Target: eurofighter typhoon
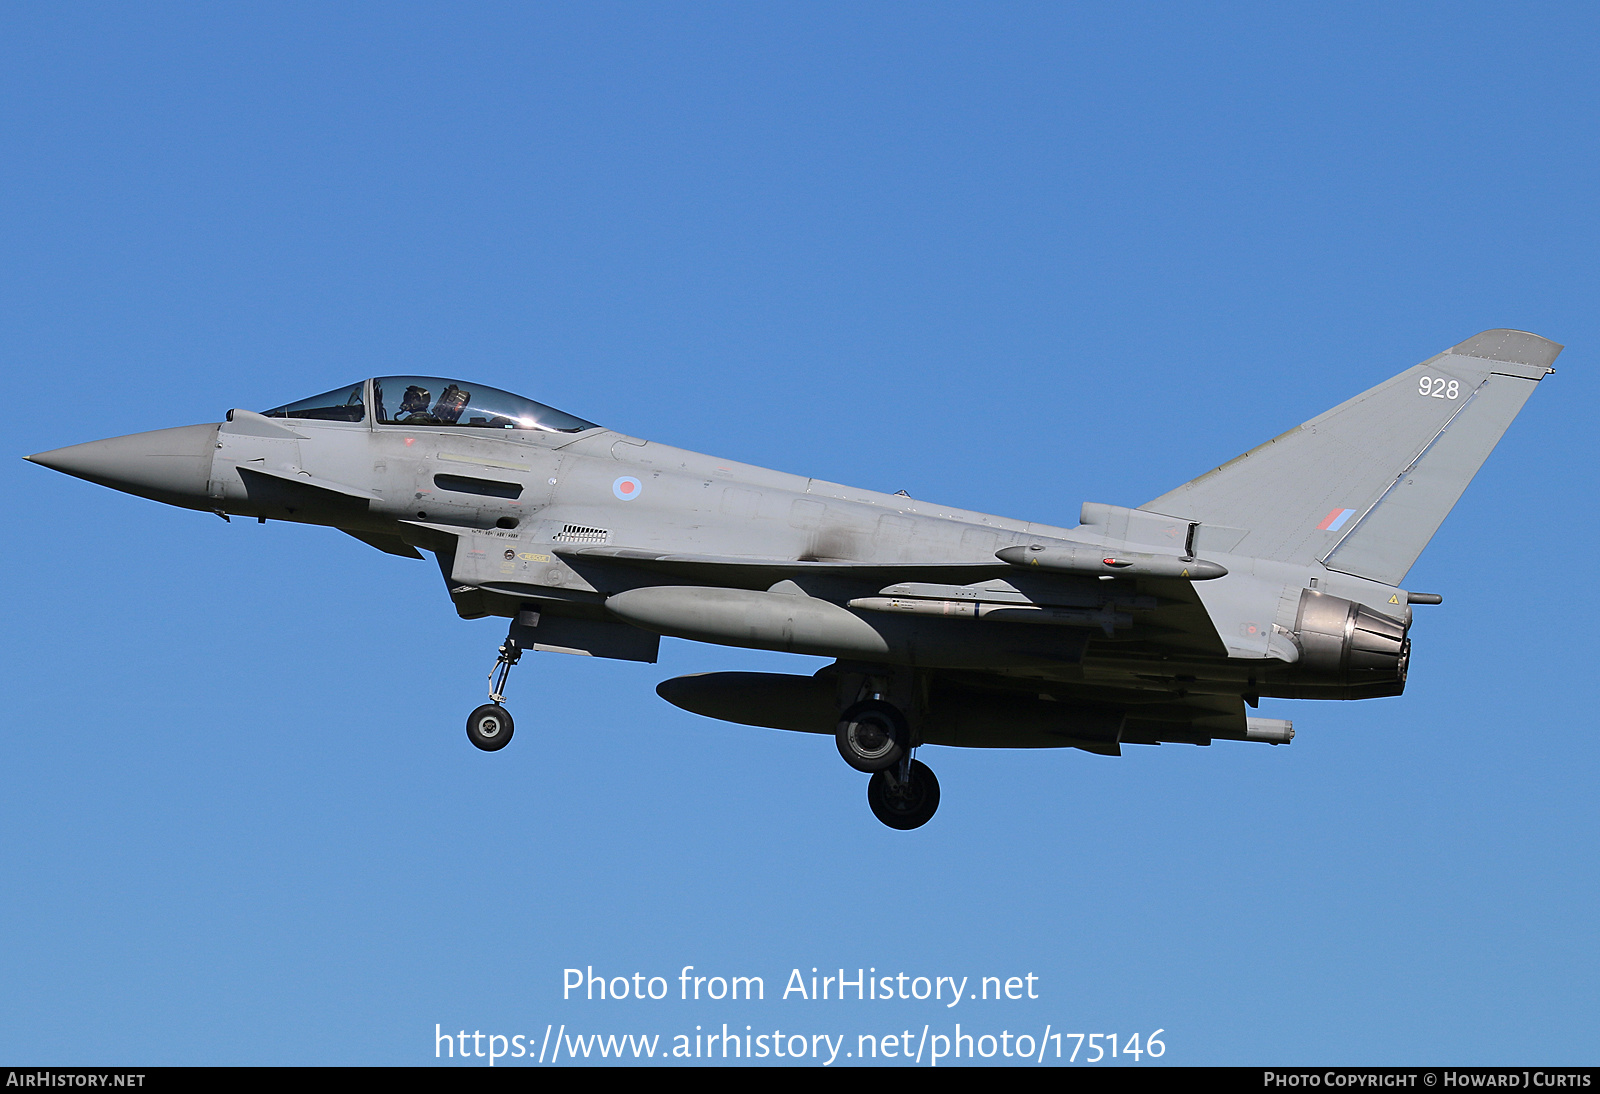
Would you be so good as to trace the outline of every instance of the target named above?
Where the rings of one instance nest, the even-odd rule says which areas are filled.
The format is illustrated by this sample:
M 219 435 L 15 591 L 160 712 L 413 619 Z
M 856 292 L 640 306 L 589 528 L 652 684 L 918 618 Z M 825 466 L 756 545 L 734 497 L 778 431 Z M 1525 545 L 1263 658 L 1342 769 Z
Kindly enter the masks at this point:
M 1494 329 L 1478 335 L 1139 507 L 1084 503 L 1075 529 L 987 515 L 752 467 L 624 435 L 523 397 L 455 378 L 381 376 L 262 412 L 234 409 L 224 420 L 94 441 L 27 457 L 35 463 L 125 492 L 202 512 L 331 526 L 394 556 L 435 557 L 458 615 L 510 619 L 485 703 L 466 722 L 470 743 L 492 753 L 511 742 L 514 720 L 502 704 L 508 671 L 528 649 L 655 662 L 661 636 L 836 659 L 814 675 L 720 672 L 666 679 L 656 690 L 668 702 L 702 715 L 755 726 L 832 735 L 847 765 L 866 774 L 870 809 L 892 829 L 926 824 L 940 801 L 936 777 L 914 754 L 920 746 L 1069 747 L 1118 756 L 1124 746 L 1233 741 L 1289 744 L 1291 722 L 1251 716 L 1260 698 L 1355 699 L 1401 695 L 1407 676 L 1413 604 L 1439 604 L 1441 596 L 1404 590 L 1406 574 L 1563 347 L 1531 333 Z

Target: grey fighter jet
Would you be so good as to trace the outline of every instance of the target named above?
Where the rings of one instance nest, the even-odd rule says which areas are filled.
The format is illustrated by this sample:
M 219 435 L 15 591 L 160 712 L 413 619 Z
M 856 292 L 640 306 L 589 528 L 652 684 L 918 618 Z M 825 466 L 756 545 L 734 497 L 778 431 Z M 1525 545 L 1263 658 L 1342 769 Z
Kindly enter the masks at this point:
M 940 786 L 914 752 L 924 744 L 976 747 L 1071 747 L 1113 756 L 1131 744 L 1292 741 L 1290 721 L 1251 716 L 1259 698 L 1352 699 L 1400 695 L 1406 682 L 1413 604 L 1439 604 L 1441 596 L 1402 589 L 1407 572 L 1563 347 L 1530 333 L 1493 329 L 1472 338 L 1137 508 L 1085 503 L 1075 529 L 1008 519 L 748 466 L 627 436 L 523 397 L 462 380 L 414 376 L 377 377 L 262 412 L 231 410 L 225 420 L 94 441 L 27 457 L 35 463 L 129 493 L 203 512 L 331 526 L 394 556 L 435 557 L 458 615 L 511 619 L 484 704 L 467 719 L 468 740 L 491 753 L 511 741 L 514 722 L 502 704 L 508 671 L 528 649 L 655 662 L 661 636 L 835 658 L 815 675 L 721 672 L 667 679 L 657 693 L 687 711 L 749 725 L 832 735 L 846 763 L 867 775 L 870 808 L 890 828 L 916 829 L 935 813 Z

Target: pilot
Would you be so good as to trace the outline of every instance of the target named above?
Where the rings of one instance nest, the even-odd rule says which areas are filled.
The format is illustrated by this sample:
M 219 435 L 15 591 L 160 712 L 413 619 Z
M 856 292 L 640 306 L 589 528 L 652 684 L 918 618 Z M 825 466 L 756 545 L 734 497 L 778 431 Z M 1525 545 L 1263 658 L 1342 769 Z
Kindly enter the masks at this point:
M 440 424 L 453 424 L 457 422 L 470 401 L 470 393 L 464 391 L 452 382 L 444 391 L 432 410 L 432 415 Z
M 417 385 L 407 387 L 396 420 L 403 421 L 423 418 L 427 416 L 431 395 L 429 391 Z

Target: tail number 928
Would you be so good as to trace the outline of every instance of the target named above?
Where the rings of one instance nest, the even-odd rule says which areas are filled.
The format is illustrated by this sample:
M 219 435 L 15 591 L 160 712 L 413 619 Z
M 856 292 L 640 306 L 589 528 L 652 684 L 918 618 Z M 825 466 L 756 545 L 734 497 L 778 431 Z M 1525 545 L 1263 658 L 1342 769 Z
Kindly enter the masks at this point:
M 1418 385 L 1418 392 L 1419 396 L 1453 400 L 1458 399 L 1460 392 L 1460 384 L 1458 380 L 1441 377 L 1431 377 L 1424 375 L 1419 378 Z

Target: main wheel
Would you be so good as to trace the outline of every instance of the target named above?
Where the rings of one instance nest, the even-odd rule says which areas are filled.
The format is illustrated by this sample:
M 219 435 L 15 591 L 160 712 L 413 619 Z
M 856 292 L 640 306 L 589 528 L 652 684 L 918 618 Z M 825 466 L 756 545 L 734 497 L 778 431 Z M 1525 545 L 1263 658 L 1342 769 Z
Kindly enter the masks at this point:
M 912 760 L 907 780 L 900 782 L 893 779 L 889 771 L 879 771 L 869 781 L 867 795 L 872 812 L 884 824 L 897 830 L 910 830 L 922 826 L 933 816 L 938 807 L 940 796 L 939 785 L 931 769 L 921 762 Z
M 909 730 L 905 717 L 897 707 L 880 700 L 865 700 L 853 704 L 842 713 L 836 729 L 836 744 L 841 755 L 850 766 L 865 773 L 872 773 L 888 769 L 899 763 L 909 742 Z
M 474 710 L 467 720 L 466 731 L 469 741 L 480 750 L 491 752 L 504 748 L 511 740 L 514 729 L 513 719 L 507 710 L 500 705 L 491 703 L 483 705 Z

